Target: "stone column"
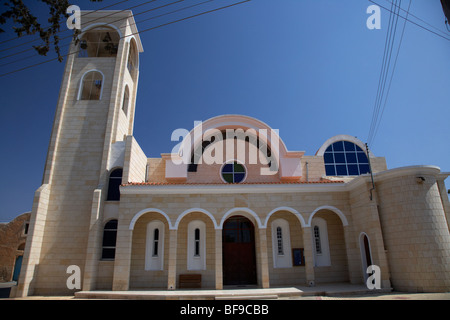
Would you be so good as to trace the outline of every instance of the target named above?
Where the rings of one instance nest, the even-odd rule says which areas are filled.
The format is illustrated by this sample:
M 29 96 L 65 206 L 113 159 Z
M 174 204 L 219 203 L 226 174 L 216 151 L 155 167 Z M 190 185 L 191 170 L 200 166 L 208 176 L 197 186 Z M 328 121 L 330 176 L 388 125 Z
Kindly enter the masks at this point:
M 25 297 L 33 294 L 34 287 L 33 284 L 33 279 L 35 279 L 37 274 L 41 253 L 42 243 L 44 239 L 44 231 L 46 222 L 50 192 L 50 186 L 47 184 L 43 184 L 35 193 L 30 221 L 29 231 L 26 242 L 22 265 L 22 269 L 20 274 L 16 293 L 15 297 Z
M 314 286 L 315 284 L 314 261 L 312 247 L 313 249 L 312 242 L 312 234 L 311 227 L 303 227 L 303 238 L 304 252 L 305 266 L 306 280 L 306 284 L 310 286 Z
M 223 266 L 222 245 L 222 229 L 216 229 L 215 232 L 215 286 L 216 290 L 222 290 L 223 288 Z
M 101 220 L 101 196 L 102 190 L 97 188 L 94 192 L 91 210 L 91 221 L 90 225 L 89 238 L 87 248 L 86 259 L 84 273 L 82 290 L 87 291 L 95 290 L 96 282 L 97 278 L 98 262 L 101 256 L 102 225 Z
M 116 245 L 115 260 L 114 264 L 113 287 L 113 291 L 125 291 L 129 290 L 130 267 L 131 261 L 132 240 L 133 230 L 129 230 L 129 224 L 124 222 L 122 224 L 119 219 L 118 225 Z
M 168 290 L 175 290 L 176 288 L 176 275 L 177 253 L 177 230 L 170 230 L 169 232 L 170 236 L 169 247 L 168 273 L 168 287 L 167 285 Z
M 259 250 L 260 260 L 261 284 L 262 288 L 270 288 L 269 273 L 268 260 L 267 239 L 267 232 L 266 228 L 262 228 L 264 229 L 259 229 Z

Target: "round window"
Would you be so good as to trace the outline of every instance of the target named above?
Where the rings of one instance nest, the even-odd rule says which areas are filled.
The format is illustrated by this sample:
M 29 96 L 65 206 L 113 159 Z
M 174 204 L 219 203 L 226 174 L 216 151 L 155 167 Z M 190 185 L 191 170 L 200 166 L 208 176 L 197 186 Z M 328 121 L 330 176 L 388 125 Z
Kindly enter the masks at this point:
M 238 183 L 242 182 L 245 178 L 246 176 L 246 172 L 245 167 L 241 164 L 235 161 L 233 162 L 227 163 L 223 165 L 221 171 L 221 175 L 224 181 L 228 183 Z

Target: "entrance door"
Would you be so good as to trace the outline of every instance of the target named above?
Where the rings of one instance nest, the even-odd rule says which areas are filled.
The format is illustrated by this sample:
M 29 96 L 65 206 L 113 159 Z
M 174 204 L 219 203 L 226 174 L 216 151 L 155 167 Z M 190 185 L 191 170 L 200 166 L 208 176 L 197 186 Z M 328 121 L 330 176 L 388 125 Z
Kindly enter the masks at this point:
M 255 250 L 254 227 L 251 221 L 242 216 L 233 216 L 225 221 L 223 229 L 223 277 L 224 285 L 239 285 L 256 284 L 256 261 Z

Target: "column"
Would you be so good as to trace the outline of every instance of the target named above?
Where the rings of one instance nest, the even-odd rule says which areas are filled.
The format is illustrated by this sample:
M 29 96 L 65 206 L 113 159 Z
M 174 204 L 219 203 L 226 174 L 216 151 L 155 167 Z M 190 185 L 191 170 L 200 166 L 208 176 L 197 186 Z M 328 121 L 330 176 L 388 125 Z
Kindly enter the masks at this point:
M 223 266 L 222 245 L 222 229 L 216 229 L 215 232 L 215 286 L 216 290 L 222 290 L 223 288 Z
M 129 230 L 129 223 L 118 221 L 118 227 L 116 245 L 115 260 L 114 264 L 113 287 L 112 289 L 115 291 L 125 291 L 129 290 L 130 267 L 131 261 L 132 238 L 133 230 Z
M 266 228 L 262 228 L 264 229 L 259 229 L 259 239 L 260 249 L 259 247 L 260 260 L 261 284 L 262 288 L 270 288 L 269 273 L 268 261 L 267 242 L 267 232 Z
M 37 275 L 41 252 L 42 245 L 44 238 L 44 231 L 46 222 L 50 192 L 50 186 L 47 184 L 43 184 L 35 193 L 32 211 L 30 218 L 29 234 L 28 234 L 23 257 L 22 268 L 19 278 L 18 285 L 15 297 L 25 297 L 33 294 L 34 287 L 33 284 L 33 280 Z
M 90 291 L 95 289 L 98 272 L 98 262 L 100 258 L 101 254 L 102 225 L 101 220 L 101 189 L 95 189 L 94 192 L 91 210 L 91 219 L 88 243 L 87 249 L 85 266 L 84 273 L 82 291 Z
M 176 275 L 177 253 L 177 230 L 170 230 L 169 232 L 170 236 L 169 251 L 168 272 L 168 290 L 175 290 L 176 288 Z
M 304 250 L 305 266 L 306 280 L 306 284 L 309 286 L 314 286 L 315 284 L 314 261 L 312 247 L 313 249 L 312 242 L 312 234 L 311 227 L 303 227 L 303 240 Z

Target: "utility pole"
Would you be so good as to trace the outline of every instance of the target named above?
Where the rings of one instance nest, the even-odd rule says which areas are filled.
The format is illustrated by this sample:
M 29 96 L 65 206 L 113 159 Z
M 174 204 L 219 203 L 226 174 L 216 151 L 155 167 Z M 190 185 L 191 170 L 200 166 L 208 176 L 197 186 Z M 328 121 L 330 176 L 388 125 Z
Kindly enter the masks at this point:
M 370 190 L 370 199 L 372 202 L 373 198 L 373 190 L 375 190 L 375 187 L 373 175 L 373 171 L 371 166 L 371 162 L 370 160 L 368 144 L 367 143 L 365 144 L 366 148 L 367 155 L 369 166 L 371 176 L 372 188 Z

